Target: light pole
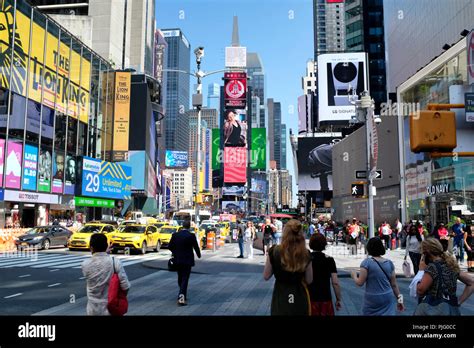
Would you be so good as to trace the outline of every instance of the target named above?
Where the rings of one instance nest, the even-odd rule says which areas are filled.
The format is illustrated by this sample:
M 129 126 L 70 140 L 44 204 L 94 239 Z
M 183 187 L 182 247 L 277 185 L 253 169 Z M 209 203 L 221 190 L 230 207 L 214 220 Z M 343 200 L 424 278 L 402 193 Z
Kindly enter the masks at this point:
M 184 70 L 167 69 L 163 69 L 163 72 L 174 72 L 187 74 L 196 78 L 197 80 L 197 93 L 192 95 L 192 101 L 193 107 L 196 107 L 198 116 L 197 125 L 196 165 L 195 176 L 195 189 L 194 193 L 195 215 L 195 224 L 198 225 L 199 219 L 199 209 L 197 201 L 199 192 L 200 172 L 201 151 L 200 153 L 201 145 L 201 111 L 203 102 L 202 91 L 202 79 L 205 77 L 213 74 L 228 71 L 224 69 L 207 72 L 201 71 L 200 64 L 201 66 L 201 60 L 204 56 L 204 47 L 200 46 L 193 51 L 196 57 L 197 70 L 194 74 Z

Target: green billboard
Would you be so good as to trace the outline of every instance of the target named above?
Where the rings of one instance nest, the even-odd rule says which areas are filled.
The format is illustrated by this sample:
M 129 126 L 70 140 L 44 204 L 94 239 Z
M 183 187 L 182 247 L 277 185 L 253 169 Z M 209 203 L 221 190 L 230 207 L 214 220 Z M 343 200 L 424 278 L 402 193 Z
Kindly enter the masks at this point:
M 215 128 L 213 129 L 212 130 L 212 163 L 211 167 L 213 171 L 214 170 L 220 169 L 220 162 L 221 162 L 219 158 L 220 150 L 220 129 L 216 128 Z
M 251 169 L 257 169 L 266 170 L 266 128 L 251 128 L 251 156 L 250 161 L 251 165 Z
M 75 200 L 75 204 L 76 206 L 97 207 L 110 208 L 114 208 L 115 206 L 115 201 L 113 200 L 95 198 L 81 197 L 77 197 L 76 195 Z

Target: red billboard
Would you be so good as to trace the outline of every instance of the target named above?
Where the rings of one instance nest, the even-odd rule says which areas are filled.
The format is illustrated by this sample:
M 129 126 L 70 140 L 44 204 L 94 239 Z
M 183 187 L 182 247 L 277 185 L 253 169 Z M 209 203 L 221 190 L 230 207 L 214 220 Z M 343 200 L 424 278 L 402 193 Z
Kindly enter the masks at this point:
M 224 78 L 225 82 L 224 86 L 224 90 L 225 108 L 245 108 L 246 104 L 247 78 L 246 73 L 240 72 L 229 72 L 224 74 Z
M 344 3 L 344 0 L 326 0 L 327 3 Z
M 247 180 L 247 149 L 244 147 L 224 147 L 224 183 L 245 183 Z

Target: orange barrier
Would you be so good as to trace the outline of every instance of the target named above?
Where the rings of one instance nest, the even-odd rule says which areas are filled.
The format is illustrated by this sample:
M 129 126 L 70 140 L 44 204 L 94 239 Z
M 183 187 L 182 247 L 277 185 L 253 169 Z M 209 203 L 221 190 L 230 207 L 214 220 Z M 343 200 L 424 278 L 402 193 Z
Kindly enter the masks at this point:
M 214 250 L 215 248 L 215 233 L 213 232 L 209 232 L 207 235 L 207 240 L 206 249 L 210 250 Z

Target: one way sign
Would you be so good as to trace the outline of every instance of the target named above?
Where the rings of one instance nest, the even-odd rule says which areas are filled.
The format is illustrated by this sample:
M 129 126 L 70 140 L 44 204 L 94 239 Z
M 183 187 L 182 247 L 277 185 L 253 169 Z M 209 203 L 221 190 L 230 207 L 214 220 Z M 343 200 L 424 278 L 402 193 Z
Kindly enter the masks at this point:
M 355 197 L 363 197 L 364 195 L 364 184 L 362 183 L 353 183 L 351 186 L 351 195 Z

